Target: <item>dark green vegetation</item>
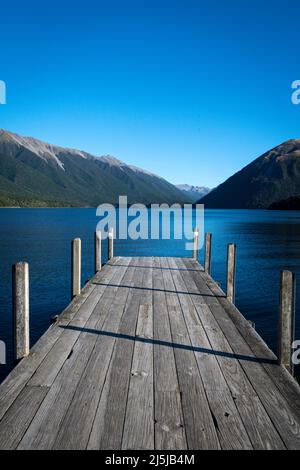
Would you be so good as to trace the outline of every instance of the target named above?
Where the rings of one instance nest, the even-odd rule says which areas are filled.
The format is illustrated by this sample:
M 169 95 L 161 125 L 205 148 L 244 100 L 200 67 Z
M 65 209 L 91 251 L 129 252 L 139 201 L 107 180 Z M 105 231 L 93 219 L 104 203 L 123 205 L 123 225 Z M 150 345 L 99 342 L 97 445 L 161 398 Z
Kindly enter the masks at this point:
M 242 209 L 268 208 L 273 204 L 299 195 L 300 191 L 300 139 L 296 139 L 282 144 L 258 158 L 226 181 L 200 200 L 207 208 L 244 208 Z
M 157 203 L 181 203 L 190 202 L 189 198 L 174 186 L 162 178 L 137 168 L 128 165 L 112 157 L 96 157 L 85 152 L 55 146 L 30 138 L 25 138 L 0 129 L 0 206 L 43 207 L 54 206 L 95 207 L 101 203 L 108 203 L 117 204 L 119 195 L 127 195 L 129 204 L 137 202 L 146 204 Z
M 276 202 L 270 205 L 269 209 L 272 210 L 300 210 L 300 196 L 296 197 L 292 197 L 282 201 Z

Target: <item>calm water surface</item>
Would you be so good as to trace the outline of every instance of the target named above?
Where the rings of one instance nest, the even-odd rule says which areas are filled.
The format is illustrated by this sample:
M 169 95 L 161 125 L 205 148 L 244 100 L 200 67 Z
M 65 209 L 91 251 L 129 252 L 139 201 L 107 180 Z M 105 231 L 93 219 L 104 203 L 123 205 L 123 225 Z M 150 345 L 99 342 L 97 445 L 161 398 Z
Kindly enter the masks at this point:
M 93 238 L 97 221 L 95 209 L 0 209 L 0 339 L 7 344 L 8 364 L 0 367 L 0 383 L 12 367 L 12 327 L 11 266 L 18 261 L 28 261 L 30 265 L 30 312 L 31 346 L 48 327 L 50 318 L 63 310 L 70 300 L 70 282 L 71 256 L 70 241 L 76 237 L 82 237 L 82 277 L 83 281 L 93 276 Z M 272 349 L 276 351 L 277 337 L 278 303 L 280 270 L 287 269 L 297 272 L 297 293 L 296 338 L 300 340 L 300 212 L 226 210 L 206 210 L 205 215 L 205 231 L 213 232 L 212 271 L 213 278 L 225 286 L 226 250 L 227 244 L 233 242 L 237 244 L 237 305 L 247 318 L 255 322 L 257 330 Z M 184 241 L 116 241 L 115 255 L 166 256 L 188 256 Z M 103 261 L 107 251 L 106 243 L 103 243 Z M 203 249 L 199 254 L 201 262 L 203 258 Z

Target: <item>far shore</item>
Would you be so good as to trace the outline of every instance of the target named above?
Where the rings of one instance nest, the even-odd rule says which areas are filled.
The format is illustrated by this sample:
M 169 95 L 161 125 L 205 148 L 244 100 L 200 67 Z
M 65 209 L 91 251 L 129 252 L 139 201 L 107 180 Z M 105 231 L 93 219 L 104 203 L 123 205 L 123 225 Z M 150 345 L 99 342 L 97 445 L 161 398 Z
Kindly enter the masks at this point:
M 94 206 L 0 206 L 0 210 L 3 209 L 94 209 L 96 210 L 98 206 L 92 207 Z M 257 211 L 278 212 L 300 212 L 300 209 L 281 209 L 259 208 L 204 208 L 204 210 L 210 210 L 235 211 L 239 210 L 246 211 Z M 114 205 L 112 204 L 117 210 L 119 207 L 118 205 Z M 149 209 L 152 207 L 146 204 L 146 208 Z M 131 207 L 129 203 L 128 208 Z M 104 204 L 103 202 L 98 205 Z M 193 203 L 193 209 L 195 206 Z M 106 204 L 111 204 L 110 202 Z

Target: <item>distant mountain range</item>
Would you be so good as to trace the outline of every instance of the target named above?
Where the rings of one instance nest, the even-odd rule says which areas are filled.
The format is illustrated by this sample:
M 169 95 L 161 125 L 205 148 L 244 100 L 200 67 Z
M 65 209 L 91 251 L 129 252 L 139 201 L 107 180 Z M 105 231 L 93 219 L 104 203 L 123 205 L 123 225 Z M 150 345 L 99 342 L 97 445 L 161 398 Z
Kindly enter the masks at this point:
M 206 195 L 211 191 L 211 189 L 206 187 L 196 186 L 185 184 L 180 184 L 175 186 L 189 196 L 193 203 L 194 202 L 195 202 Z
M 52 145 L 30 137 L 23 137 L 4 130 L 0 130 L 0 206 L 62 206 L 95 207 L 102 203 L 110 203 L 117 204 L 119 195 L 127 195 L 129 204 L 137 202 L 146 204 L 157 203 L 181 203 L 192 202 L 189 196 L 164 179 L 149 172 L 127 164 L 111 156 L 97 157 L 86 152 Z
M 185 184 L 175 186 L 164 179 L 145 170 L 129 165 L 111 156 L 97 157 L 84 151 L 60 147 L 29 137 L 23 137 L 8 131 L 0 130 L 0 206 L 41 207 L 60 206 L 81 207 L 95 207 L 103 202 L 117 204 L 119 195 L 127 195 L 129 204 L 137 202 L 148 205 L 152 203 L 204 203 L 206 208 L 259 208 L 286 209 L 299 207 L 300 193 L 300 139 L 287 141 L 262 155 L 215 189 Z
M 267 152 L 244 168 L 208 194 L 199 200 L 207 208 L 243 208 L 252 209 L 257 208 L 264 209 L 268 208 L 276 203 L 300 196 L 300 139 L 295 140 L 290 140 Z

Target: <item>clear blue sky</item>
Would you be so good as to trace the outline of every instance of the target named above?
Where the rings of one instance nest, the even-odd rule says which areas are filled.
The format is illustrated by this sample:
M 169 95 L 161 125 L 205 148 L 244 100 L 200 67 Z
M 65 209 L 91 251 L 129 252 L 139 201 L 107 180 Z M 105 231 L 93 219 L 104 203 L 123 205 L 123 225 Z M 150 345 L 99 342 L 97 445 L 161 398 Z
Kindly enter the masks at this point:
M 7 105 L 0 107 L 0 127 L 62 145 L 83 149 L 99 155 L 109 154 L 157 173 L 173 182 L 215 186 L 265 151 L 287 139 L 300 137 L 300 106 L 291 105 L 291 82 L 300 78 L 300 49 L 299 32 L 300 2 L 296 0 L 222 0 L 206 2 L 199 0 L 87 0 L 16 1 L 1 2 L 0 55 L 0 79 L 7 83 Z

